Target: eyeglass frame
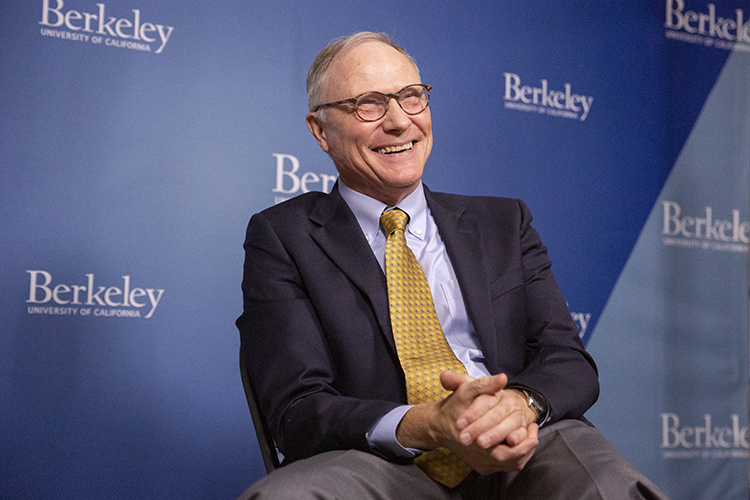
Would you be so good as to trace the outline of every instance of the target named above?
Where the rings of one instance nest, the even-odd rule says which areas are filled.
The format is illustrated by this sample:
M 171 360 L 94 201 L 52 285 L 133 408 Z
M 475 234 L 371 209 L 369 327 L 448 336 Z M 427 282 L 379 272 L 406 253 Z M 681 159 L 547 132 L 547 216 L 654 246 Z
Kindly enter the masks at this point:
M 395 99 L 400 107 L 407 115 L 414 116 L 420 114 L 426 110 L 429 105 L 430 99 L 430 90 L 433 88 L 429 85 L 421 84 L 411 84 L 404 87 L 395 93 L 385 93 L 377 91 L 370 91 L 361 93 L 354 97 L 338 101 L 318 105 L 311 111 L 314 113 L 323 108 L 336 106 L 349 103 L 354 105 L 354 113 L 362 120 L 366 122 L 374 122 L 383 118 L 388 112 L 390 100 Z M 379 94 L 385 97 L 385 108 L 383 114 L 378 118 L 368 120 L 359 115 L 357 103 L 359 98 L 369 94 Z M 408 88 L 416 86 L 422 87 L 426 93 L 427 101 L 423 109 L 415 113 L 411 113 L 405 110 L 401 104 L 399 98 L 401 93 Z

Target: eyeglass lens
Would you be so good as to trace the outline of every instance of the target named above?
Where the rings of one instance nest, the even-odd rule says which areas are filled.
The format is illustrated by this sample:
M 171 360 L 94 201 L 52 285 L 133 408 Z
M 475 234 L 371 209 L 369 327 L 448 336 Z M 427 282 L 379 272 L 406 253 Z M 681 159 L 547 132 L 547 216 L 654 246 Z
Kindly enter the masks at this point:
M 379 119 L 385 115 L 389 98 L 387 95 L 377 92 L 372 92 L 359 97 L 356 103 L 356 111 L 360 118 L 367 121 L 373 121 Z M 417 114 L 421 112 L 426 108 L 429 99 L 426 88 L 418 85 L 413 85 L 402 89 L 398 94 L 397 100 L 402 109 L 408 114 Z

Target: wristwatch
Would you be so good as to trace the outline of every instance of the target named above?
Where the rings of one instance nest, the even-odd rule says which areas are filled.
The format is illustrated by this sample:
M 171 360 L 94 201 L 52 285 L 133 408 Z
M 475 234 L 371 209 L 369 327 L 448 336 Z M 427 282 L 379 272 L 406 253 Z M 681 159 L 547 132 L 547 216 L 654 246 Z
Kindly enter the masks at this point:
M 542 423 L 546 418 L 547 410 L 544 404 L 540 401 L 529 391 L 525 389 L 521 389 L 521 391 L 524 395 L 526 399 L 528 407 L 535 411 L 538 417 L 536 423 Z

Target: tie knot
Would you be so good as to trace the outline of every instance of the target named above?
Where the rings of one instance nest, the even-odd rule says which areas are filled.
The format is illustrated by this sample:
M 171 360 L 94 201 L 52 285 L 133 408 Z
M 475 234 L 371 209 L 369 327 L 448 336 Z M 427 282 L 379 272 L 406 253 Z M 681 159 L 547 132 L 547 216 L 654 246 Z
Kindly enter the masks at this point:
M 386 232 L 386 236 L 390 236 L 396 229 L 404 230 L 409 217 L 404 211 L 398 208 L 393 209 L 382 213 L 380 217 L 380 222 Z

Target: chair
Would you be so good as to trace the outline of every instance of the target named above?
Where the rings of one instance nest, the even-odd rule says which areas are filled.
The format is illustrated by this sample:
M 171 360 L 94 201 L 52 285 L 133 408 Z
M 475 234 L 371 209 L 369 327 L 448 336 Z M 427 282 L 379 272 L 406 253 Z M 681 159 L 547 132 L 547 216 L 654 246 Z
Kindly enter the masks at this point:
M 271 473 L 280 466 L 280 462 L 275 443 L 265 418 L 261 411 L 257 396 L 254 391 L 248 368 L 246 356 L 242 348 L 240 348 L 240 370 L 244 389 L 254 426 L 258 442 L 267 473 Z

